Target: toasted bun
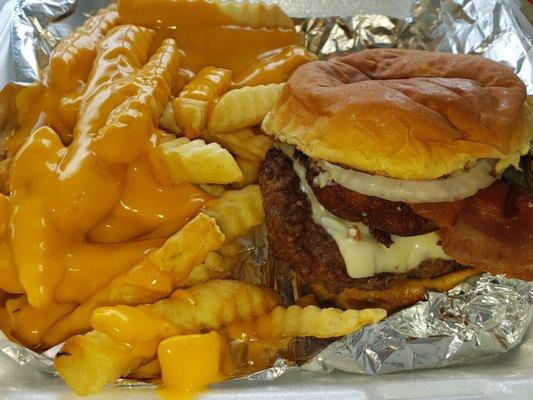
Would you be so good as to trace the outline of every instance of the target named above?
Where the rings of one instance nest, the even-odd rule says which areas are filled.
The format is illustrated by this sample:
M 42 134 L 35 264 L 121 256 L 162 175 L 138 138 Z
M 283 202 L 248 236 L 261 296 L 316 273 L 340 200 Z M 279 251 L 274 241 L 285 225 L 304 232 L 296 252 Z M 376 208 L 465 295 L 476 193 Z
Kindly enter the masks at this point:
M 307 155 L 363 171 L 401 179 L 431 179 L 462 170 L 481 158 L 501 159 L 499 170 L 516 161 L 529 147 L 533 133 L 532 126 L 527 124 L 524 108 L 526 97 L 525 86 L 510 69 L 495 62 L 476 56 L 396 49 L 377 49 L 363 51 L 325 61 L 312 62 L 299 67 L 288 81 L 277 104 L 263 121 L 263 130 L 281 141 L 294 145 Z

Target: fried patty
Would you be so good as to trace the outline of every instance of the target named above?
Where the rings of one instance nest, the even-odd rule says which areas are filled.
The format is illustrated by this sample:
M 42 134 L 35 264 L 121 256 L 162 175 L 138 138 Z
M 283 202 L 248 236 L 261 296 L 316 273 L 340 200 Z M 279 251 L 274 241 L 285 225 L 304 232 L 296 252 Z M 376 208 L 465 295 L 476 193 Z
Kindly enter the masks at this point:
M 297 151 L 297 156 L 306 169 L 306 177 L 320 203 L 333 214 L 341 218 L 351 221 L 364 223 L 379 239 L 383 234 L 403 236 L 413 236 L 435 231 L 439 228 L 432 222 L 418 215 L 404 202 L 395 202 L 373 196 L 365 195 L 348 189 L 338 184 L 329 185 L 321 188 L 314 183 L 314 179 L 320 172 L 319 168 L 306 156 Z
M 362 290 L 383 290 L 406 278 L 428 278 L 443 275 L 463 267 L 453 261 L 438 259 L 426 259 L 417 268 L 404 273 L 381 273 L 371 277 L 355 279 L 348 276 L 344 261 L 335 241 L 322 227 L 314 223 L 312 217 L 311 206 L 307 197 L 300 189 L 300 181 L 293 169 L 291 160 L 278 149 L 270 149 L 260 170 L 259 181 L 262 190 L 265 207 L 265 217 L 270 251 L 285 264 L 296 272 L 310 285 L 319 284 L 331 293 L 340 293 L 347 288 L 354 288 Z

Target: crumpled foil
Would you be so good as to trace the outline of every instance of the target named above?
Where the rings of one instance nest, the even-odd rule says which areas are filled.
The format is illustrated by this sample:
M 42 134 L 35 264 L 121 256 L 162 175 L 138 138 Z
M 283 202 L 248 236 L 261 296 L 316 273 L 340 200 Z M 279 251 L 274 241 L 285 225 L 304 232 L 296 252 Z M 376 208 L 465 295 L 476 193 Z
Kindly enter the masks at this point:
M 483 273 L 482 277 L 466 280 L 447 293 L 429 292 L 425 301 L 395 313 L 377 324 L 368 326 L 330 345 L 316 356 L 314 360 L 302 367 L 305 369 L 329 372 L 334 369 L 367 374 L 381 374 L 407 370 L 443 367 L 456 364 L 477 361 L 484 357 L 490 357 L 506 352 L 520 343 L 526 332 L 533 316 L 533 283 Z
M 366 327 L 325 347 L 299 368 L 328 372 L 335 369 L 364 374 L 380 374 L 413 369 L 434 368 L 470 362 L 504 353 L 520 343 L 530 324 L 533 312 L 533 283 L 485 274 L 480 277 L 469 279 L 447 293 L 427 293 L 427 300 L 394 314 L 377 324 Z M 401 0 L 402 7 L 409 2 L 412 11 L 403 17 L 403 11 L 393 12 L 392 2 L 360 0 L 350 0 L 350 10 L 355 9 L 354 3 L 360 4 L 365 15 L 334 17 L 327 14 L 328 1 L 323 0 L 324 15 L 294 19 L 304 45 L 324 58 L 366 48 L 394 47 L 476 54 L 504 63 L 514 69 L 525 83 L 529 94 L 533 96 L 533 28 L 519 9 L 519 3 L 514 0 Z M 0 131 L 13 124 L 12 92 L 6 90 L 21 85 L 30 85 L 38 79 L 54 46 L 99 9 L 109 4 L 109 0 L 9 0 L 0 13 L 0 90 Z M 282 290 L 285 299 L 294 299 L 294 285 L 274 279 L 272 266 L 265 262 L 267 254 L 263 232 L 258 229 L 242 240 L 247 253 L 243 266 L 237 273 L 241 279 L 269 284 Z M 19 364 L 53 374 L 52 360 L 59 346 L 39 354 L 10 341 L 0 333 L 0 351 Z M 247 380 L 273 380 L 295 366 L 292 362 L 279 358 L 273 367 L 248 376 Z M 296 16 L 309 15 L 309 8 L 305 1 L 279 0 Z M 140 383 L 122 380 L 116 383 L 123 386 Z

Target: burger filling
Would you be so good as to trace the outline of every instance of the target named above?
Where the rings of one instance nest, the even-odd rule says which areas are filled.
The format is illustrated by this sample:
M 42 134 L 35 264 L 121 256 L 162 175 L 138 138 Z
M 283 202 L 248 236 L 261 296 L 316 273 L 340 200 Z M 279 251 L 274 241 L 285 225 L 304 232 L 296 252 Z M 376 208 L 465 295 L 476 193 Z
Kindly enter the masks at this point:
M 306 169 L 302 162 L 294 156 L 294 147 L 283 146 L 283 150 L 286 156 L 292 160 L 293 168 L 299 179 L 301 191 L 306 195 L 311 207 L 311 213 L 313 221 L 324 229 L 333 239 L 337 245 L 344 261 L 347 274 L 353 279 L 368 277 L 385 272 L 394 273 L 405 272 L 418 267 L 425 259 L 451 259 L 444 251 L 439 244 L 440 239 L 436 231 L 418 235 L 408 236 L 389 235 L 386 245 L 379 241 L 371 231 L 369 227 L 361 222 L 356 222 L 344 219 L 333 214 L 320 203 L 307 179 Z

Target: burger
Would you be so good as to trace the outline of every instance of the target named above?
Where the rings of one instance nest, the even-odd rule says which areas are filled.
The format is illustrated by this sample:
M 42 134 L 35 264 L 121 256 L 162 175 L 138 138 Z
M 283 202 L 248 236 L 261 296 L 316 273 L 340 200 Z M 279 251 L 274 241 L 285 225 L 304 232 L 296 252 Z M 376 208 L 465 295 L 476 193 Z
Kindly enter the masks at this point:
M 520 157 L 529 151 L 533 134 L 532 114 L 523 82 L 508 67 L 481 57 L 399 49 L 373 49 L 303 65 L 296 70 L 286 84 L 278 102 L 261 124 L 263 131 L 277 140 L 277 146 L 269 151 L 261 168 L 259 182 L 263 193 L 269 250 L 276 264 L 287 266 L 322 301 L 346 308 L 379 306 L 391 311 L 422 299 L 426 290 L 446 291 L 470 276 L 486 272 L 528 280 L 533 280 L 533 194 L 522 187 L 510 184 L 500 178 L 507 168 L 519 168 Z

